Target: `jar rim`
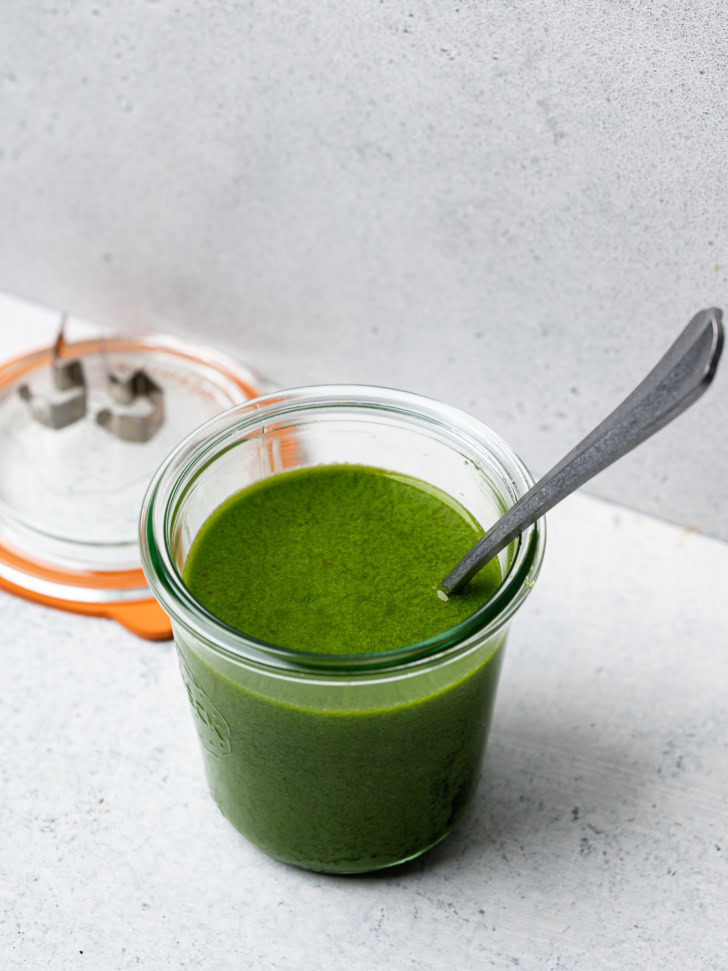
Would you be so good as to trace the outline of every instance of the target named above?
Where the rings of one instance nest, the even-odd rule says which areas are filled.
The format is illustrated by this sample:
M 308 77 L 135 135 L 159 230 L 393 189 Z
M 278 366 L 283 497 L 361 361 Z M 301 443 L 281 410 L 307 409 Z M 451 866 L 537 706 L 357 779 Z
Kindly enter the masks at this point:
M 448 659 L 497 634 L 521 606 L 538 576 L 544 555 L 546 526 L 543 518 L 527 528 L 516 541 L 516 551 L 505 578 L 492 597 L 469 617 L 446 631 L 410 645 L 370 654 L 336 655 L 301 651 L 262 641 L 233 628 L 207 610 L 189 591 L 178 569 L 170 543 L 172 518 L 184 491 L 197 474 L 231 446 L 229 439 L 252 432 L 273 421 L 280 421 L 304 410 L 359 407 L 386 411 L 436 426 L 489 456 L 510 488 L 512 504 L 533 486 L 533 478 L 517 454 L 492 429 L 458 409 L 420 394 L 367 385 L 318 385 L 273 392 L 235 406 L 210 419 L 181 441 L 160 466 L 147 489 L 140 516 L 140 543 L 142 564 L 150 589 L 172 620 L 218 653 L 235 662 L 292 674 L 335 674 L 376 673 Z

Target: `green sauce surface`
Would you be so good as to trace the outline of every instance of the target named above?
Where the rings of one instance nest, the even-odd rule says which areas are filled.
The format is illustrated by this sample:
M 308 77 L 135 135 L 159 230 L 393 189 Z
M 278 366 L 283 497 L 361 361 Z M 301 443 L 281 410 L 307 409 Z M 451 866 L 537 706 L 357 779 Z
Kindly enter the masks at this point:
M 443 602 L 436 593 L 437 583 L 482 535 L 482 529 L 456 500 L 427 483 L 395 473 L 358 465 L 327 465 L 275 474 L 232 496 L 213 513 L 195 539 L 185 564 L 184 581 L 192 593 L 208 610 L 230 626 L 260 640 L 303 651 L 338 654 L 373 653 L 410 645 L 446 631 L 471 615 L 493 595 L 501 580 L 498 562 L 493 560 L 458 594 Z

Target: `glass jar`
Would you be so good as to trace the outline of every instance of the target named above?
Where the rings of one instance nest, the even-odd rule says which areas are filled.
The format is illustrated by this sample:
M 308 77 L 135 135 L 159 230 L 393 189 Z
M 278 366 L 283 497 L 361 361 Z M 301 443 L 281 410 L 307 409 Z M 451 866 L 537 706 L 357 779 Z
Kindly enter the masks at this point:
M 491 600 L 458 626 L 420 643 L 379 653 L 348 655 L 306 653 L 259 641 L 225 625 L 193 598 L 181 579 L 186 558 L 200 527 L 224 500 L 253 482 L 288 469 L 335 463 L 363 464 L 402 473 L 431 483 L 460 501 L 485 529 L 530 488 L 533 479 L 515 453 L 488 428 L 460 411 L 421 396 L 371 387 L 323 386 L 279 392 L 233 408 L 203 425 L 176 448 L 152 480 L 142 509 L 141 540 L 143 565 L 150 587 L 171 619 L 182 672 L 202 747 L 210 789 L 224 815 L 250 840 L 280 860 L 313 870 L 338 873 L 369 871 L 410 860 L 440 841 L 458 821 L 473 796 L 492 713 L 509 623 L 529 592 L 541 567 L 545 541 L 544 522 L 537 522 L 499 556 L 504 581 Z

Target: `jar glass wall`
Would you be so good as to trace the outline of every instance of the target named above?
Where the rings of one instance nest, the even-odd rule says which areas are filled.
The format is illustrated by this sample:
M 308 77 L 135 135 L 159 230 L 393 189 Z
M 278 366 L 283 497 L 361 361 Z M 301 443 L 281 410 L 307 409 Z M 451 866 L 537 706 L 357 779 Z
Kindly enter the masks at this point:
M 223 813 L 243 834 L 273 856 L 304 867 L 329 872 L 362 872 L 405 861 L 434 845 L 452 829 L 473 796 L 488 732 L 509 623 L 534 583 L 543 557 L 544 525 L 539 521 L 499 556 L 503 582 L 492 599 L 461 624 L 429 640 L 393 650 L 358 655 L 305 653 L 262 642 L 224 625 L 193 598 L 181 580 L 186 558 L 200 527 L 224 500 L 252 483 L 283 470 L 335 463 L 369 465 L 424 480 L 456 498 L 486 529 L 533 484 L 529 474 L 512 450 L 485 426 L 457 410 L 420 396 L 369 387 L 328 386 L 279 392 L 232 409 L 201 427 L 171 454 L 149 487 L 142 514 L 142 559 L 149 584 L 172 621 L 183 676 L 200 739 L 211 791 Z

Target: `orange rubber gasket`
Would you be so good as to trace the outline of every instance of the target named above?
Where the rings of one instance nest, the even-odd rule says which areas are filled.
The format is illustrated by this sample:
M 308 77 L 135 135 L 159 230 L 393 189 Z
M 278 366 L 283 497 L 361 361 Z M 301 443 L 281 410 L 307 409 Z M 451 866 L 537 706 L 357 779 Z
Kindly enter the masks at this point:
M 65 600 L 38 593 L 16 585 L 0 577 L 0 588 L 20 597 L 38 604 L 79 614 L 113 619 L 128 630 L 140 637 L 151 640 L 165 640 L 171 638 L 172 634 L 171 624 L 168 617 L 153 597 L 138 601 L 107 603 L 89 603 Z

